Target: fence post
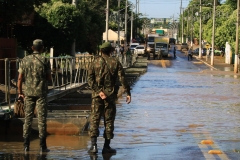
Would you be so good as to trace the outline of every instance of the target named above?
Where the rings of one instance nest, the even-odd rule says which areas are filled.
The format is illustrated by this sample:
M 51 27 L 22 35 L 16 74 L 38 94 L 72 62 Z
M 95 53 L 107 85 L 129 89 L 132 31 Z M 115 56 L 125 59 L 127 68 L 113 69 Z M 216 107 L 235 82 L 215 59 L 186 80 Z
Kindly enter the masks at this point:
M 9 59 L 7 58 L 5 58 L 5 100 L 8 104 L 9 105 L 9 109 L 11 109 L 10 102 L 11 98 L 10 95 L 11 97 L 10 92 L 10 76 L 9 78 L 10 74 L 10 66 Z
M 17 86 L 18 80 L 18 74 L 19 76 L 18 71 L 20 64 L 19 65 L 20 61 L 20 60 L 18 57 L 16 60 L 16 77 L 15 82 L 16 80 L 16 86 Z M 17 100 L 18 96 L 18 90 L 17 92 L 18 88 L 19 87 L 16 87 L 16 97 L 15 97 Z

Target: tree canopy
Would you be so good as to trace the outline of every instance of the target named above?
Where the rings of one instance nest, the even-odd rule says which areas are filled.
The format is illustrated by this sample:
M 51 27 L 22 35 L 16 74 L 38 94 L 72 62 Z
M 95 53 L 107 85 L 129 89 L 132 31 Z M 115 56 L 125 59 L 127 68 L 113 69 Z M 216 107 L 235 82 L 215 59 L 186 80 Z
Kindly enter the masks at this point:
M 223 1 L 218 1 L 218 5 L 216 7 L 215 16 L 215 44 L 217 48 L 219 48 L 225 46 L 226 42 L 229 42 L 231 46 L 233 51 L 235 50 L 236 30 L 236 23 L 237 13 L 236 9 L 237 5 L 237 0 L 225 0 L 227 1 L 223 3 Z M 203 4 L 208 4 L 209 0 L 205 0 L 207 1 L 201 1 L 203 2 L 202 11 L 202 39 L 207 41 L 207 42 L 211 44 L 212 40 L 212 36 L 213 16 L 213 9 L 211 5 L 207 6 Z M 193 5 L 199 3 L 199 1 L 197 2 L 193 0 L 189 3 L 188 9 L 189 8 L 190 8 L 194 10 L 193 15 L 191 13 L 191 18 L 189 19 L 193 20 L 193 27 L 192 25 L 193 33 L 193 38 L 199 38 L 199 16 L 194 15 L 194 13 L 199 12 L 199 7 L 195 8 L 192 8 Z M 185 10 L 183 14 L 184 17 L 188 17 L 188 15 Z M 187 25 L 187 21 L 186 20 L 184 26 L 185 29 Z M 185 30 L 185 34 L 187 32 L 186 28 Z M 181 23 L 180 26 L 181 28 Z
M 87 51 L 91 53 L 96 53 L 98 45 L 102 43 L 102 34 L 105 30 L 106 5 L 106 1 L 92 0 L 77 1 L 76 5 L 72 5 L 72 0 L 35 0 L 31 1 L 19 0 L 0 0 L 0 37 L 10 38 L 15 37 L 18 41 L 19 46 L 29 51 L 31 46 L 32 40 L 36 38 L 40 38 L 44 40 L 44 44 L 47 49 L 54 46 L 54 51 L 57 55 L 63 53 L 70 54 L 71 48 L 74 41 L 76 42 L 76 51 L 82 52 Z M 124 13 L 125 6 L 125 2 L 121 0 L 120 7 L 118 7 L 118 1 L 110 1 L 110 8 L 109 12 L 110 16 L 114 11 L 120 10 L 120 13 Z M 34 25 L 22 25 L 15 22 L 19 20 L 25 15 L 28 15 L 34 13 Z M 113 29 L 116 30 L 118 22 L 109 21 L 109 29 Z M 135 31 L 137 27 L 141 29 L 141 21 L 139 21 L 135 26 Z M 131 10 L 128 6 L 128 14 L 130 15 Z M 130 30 L 130 23 L 128 23 L 128 30 Z M 134 14 L 134 18 L 139 16 Z M 129 33 L 127 37 L 131 37 Z M 9 26 L 9 29 L 5 28 Z M 11 34 L 8 34 L 9 30 Z

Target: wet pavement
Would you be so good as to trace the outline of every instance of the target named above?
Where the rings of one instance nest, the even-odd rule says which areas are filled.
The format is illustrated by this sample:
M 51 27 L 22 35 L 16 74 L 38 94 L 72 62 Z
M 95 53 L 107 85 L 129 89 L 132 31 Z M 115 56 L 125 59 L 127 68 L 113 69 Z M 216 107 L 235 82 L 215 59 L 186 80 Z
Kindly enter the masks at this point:
M 47 141 L 50 152 L 42 155 L 38 153 L 39 141 L 37 137 L 32 137 L 29 155 L 24 155 L 22 148 L 22 138 L 9 136 L 0 137 L 0 159 L 72 159 L 117 160 L 154 160 L 158 159 L 171 160 L 186 160 L 190 159 L 203 160 L 218 160 L 223 159 L 240 160 L 240 103 L 239 99 L 240 95 L 240 75 L 230 72 L 221 70 L 221 67 L 215 69 L 194 58 L 193 61 L 188 61 L 184 54 L 177 52 L 177 59 L 167 58 L 164 60 L 150 60 L 147 72 L 139 78 L 132 87 L 132 104 L 126 104 L 125 99 L 125 95 L 118 100 L 117 109 L 117 115 L 115 125 L 115 136 L 110 145 L 117 150 L 117 155 L 102 155 L 101 152 L 104 141 L 103 137 L 98 137 L 98 143 L 99 155 L 90 155 L 86 152 L 90 146 L 90 139 L 86 133 L 76 136 L 48 136 Z M 212 154 L 208 151 L 216 152 L 221 152 L 221 154 Z M 103 132 L 103 126 L 101 123 L 101 135 Z M 231 68 L 230 64 L 223 67 Z M 207 142 L 202 140 L 210 140 Z

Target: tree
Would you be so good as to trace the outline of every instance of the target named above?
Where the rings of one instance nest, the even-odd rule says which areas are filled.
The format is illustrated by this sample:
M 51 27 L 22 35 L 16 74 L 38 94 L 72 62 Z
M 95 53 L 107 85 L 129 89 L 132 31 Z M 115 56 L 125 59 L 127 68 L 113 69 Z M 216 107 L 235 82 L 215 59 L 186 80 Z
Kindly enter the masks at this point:
M 230 46 L 231 45 L 233 53 L 234 53 L 235 49 L 236 37 L 236 16 L 237 12 L 236 10 L 226 19 L 228 20 L 223 21 L 222 25 L 217 28 L 216 33 L 216 38 L 215 36 L 216 41 L 216 45 L 221 46 L 225 46 L 226 42 L 229 42 Z
M 64 3 L 60 1 L 54 0 L 53 0 L 49 3 L 44 3 L 38 7 L 35 8 L 35 10 L 39 15 L 38 21 L 36 22 L 35 26 L 38 31 L 40 31 L 35 34 L 39 37 L 43 37 L 45 40 L 47 44 L 54 46 L 56 52 L 58 53 L 60 52 L 69 54 L 73 40 L 76 39 L 82 29 L 80 23 L 84 23 L 83 16 L 79 11 L 74 5 L 68 3 Z
M 231 6 L 223 4 L 225 5 L 217 6 L 216 10 L 215 27 L 216 28 L 215 35 L 215 45 L 219 47 L 224 46 L 226 42 L 225 39 L 226 38 L 230 38 L 228 37 L 233 35 L 225 35 L 223 38 L 222 34 L 224 33 L 219 33 L 219 29 L 223 26 L 226 20 L 226 18 L 229 18 L 232 13 L 232 11 Z M 203 27 L 204 30 L 203 35 L 206 40 L 210 43 L 211 43 L 212 35 L 212 24 L 213 26 L 212 15 L 211 18 Z
M 231 8 L 235 10 L 236 8 L 237 10 L 237 0 L 226 0 L 226 4 L 229 5 L 230 5 Z
M 15 22 L 22 19 L 22 16 L 27 15 L 28 15 L 34 11 L 34 6 L 37 6 L 45 2 L 47 2 L 50 0 L 36 0 L 32 1 L 20 0 L 0 0 L 0 37 L 6 37 L 8 38 L 12 36 L 12 35 L 7 33 L 8 27 L 10 30 L 15 23 Z

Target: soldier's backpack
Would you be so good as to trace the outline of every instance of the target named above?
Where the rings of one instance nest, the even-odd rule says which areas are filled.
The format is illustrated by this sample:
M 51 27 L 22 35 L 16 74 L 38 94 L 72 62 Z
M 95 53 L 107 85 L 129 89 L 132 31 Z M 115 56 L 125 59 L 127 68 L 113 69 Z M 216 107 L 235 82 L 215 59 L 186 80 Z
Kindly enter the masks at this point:
M 101 57 L 104 63 L 104 64 L 103 68 L 104 66 L 106 70 L 104 78 L 104 85 L 103 83 L 104 90 L 104 94 L 105 92 L 106 96 L 109 96 L 113 94 L 118 94 L 119 87 L 120 86 L 116 84 L 112 84 L 116 81 L 116 77 L 114 77 L 114 73 L 112 73 L 105 60 L 103 57 Z

